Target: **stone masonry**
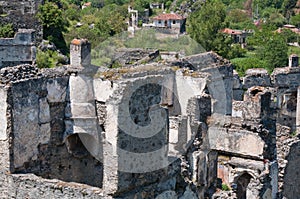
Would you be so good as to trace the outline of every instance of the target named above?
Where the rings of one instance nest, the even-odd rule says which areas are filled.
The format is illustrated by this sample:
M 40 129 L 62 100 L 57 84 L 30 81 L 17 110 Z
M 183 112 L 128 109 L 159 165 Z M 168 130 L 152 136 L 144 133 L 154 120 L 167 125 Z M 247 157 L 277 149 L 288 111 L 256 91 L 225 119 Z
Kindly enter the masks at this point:
M 300 67 L 289 67 L 277 69 L 270 76 L 262 69 L 247 70 L 245 77 L 241 78 L 234 72 L 231 63 L 212 52 L 189 56 L 174 60 L 154 62 L 151 58 L 148 63 L 131 65 L 124 61 L 125 67 L 113 69 L 97 67 L 90 64 L 90 43 L 86 40 L 76 39 L 71 42 L 71 65 L 52 69 L 38 69 L 28 64 L 11 67 L 5 67 L 0 70 L 0 154 L 0 198 L 154 198 L 158 199 L 171 198 L 185 199 L 208 198 L 268 198 L 297 198 L 299 194 L 299 173 L 296 166 L 299 161 L 299 136 L 297 130 L 300 121 L 298 96 Z M 125 59 L 129 60 L 130 52 L 136 54 L 137 50 L 127 50 Z M 160 51 L 154 51 L 156 56 Z
M 38 6 L 42 4 L 43 0 L 0 0 L 0 24 L 5 24 L 12 23 L 15 30 L 22 29 L 32 29 L 36 30 L 37 41 L 41 41 L 42 39 L 42 27 L 41 23 L 37 20 L 36 14 L 38 10 Z
M 36 56 L 36 52 L 35 31 L 31 29 L 19 29 L 19 30 L 14 37 L 15 38 L 4 38 L 0 39 L 0 69 L 4 67 L 13 66 L 27 63 L 28 64 L 33 64 L 35 61 Z

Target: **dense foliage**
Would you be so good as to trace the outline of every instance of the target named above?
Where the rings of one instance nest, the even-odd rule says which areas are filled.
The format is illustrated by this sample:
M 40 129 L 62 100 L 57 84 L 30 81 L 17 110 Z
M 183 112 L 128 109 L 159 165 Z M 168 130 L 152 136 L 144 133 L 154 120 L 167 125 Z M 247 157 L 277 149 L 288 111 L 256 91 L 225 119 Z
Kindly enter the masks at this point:
M 68 48 L 67 47 L 66 43 L 63 36 L 63 32 L 65 32 L 68 25 L 68 21 L 64 19 L 63 14 L 62 16 L 63 10 L 59 7 L 61 2 L 57 1 L 46 1 L 44 4 L 39 7 L 39 10 L 38 17 L 42 23 L 43 29 L 43 35 L 44 39 L 46 39 L 54 43 L 62 52 L 66 53 Z
M 275 31 L 287 23 L 300 27 L 300 14 L 298 14 L 297 0 L 211 0 L 203 1 L 183 0 L 158 0 L 157 3 L 163 3 L 167 12 L 172 11 L 177 11 L 188 14 L 187 25 L 187 32 L 192 39 L 200 44 L 185 48 L 180 45 L 190 40 L 185 37 L 172 46 L 173 39 L 169 38 L 163 42 L 155 39 L 148 39 L 153 34 L 140 35 L 133 39 L 128 40 L 124 42 L 119 39 L 113 40 L 114 46 L 125 47 L 156 47 L 172 51 L 184 49 L 189 53 L 195 51 L 192 49 L 199 49 L 197 52 L 213 50 L 225 58 L 232 60 L 236 69 L 240 74 L 244 73 L 246 69 L 253 67 L 264 67 L 270 72 L 276 67 L 286 66 L 288 53 L 300 53 L 300 50 L 296 47 L 289 47 L 286 43 L 291 43 L 298 42 L 298 34 L 283 28 L 279 34 Z M 145 9 L 149 9 L 150 17 L 163 11 L 156 9 L 150 9 L 150 3 L 155 2 L 152 0 L 137 0 L 133 1 L 125 0 L 46 0 L 42 6 L 40 6 L 38 17 L 42 22 L 44 30 L 44 38 L 54 43 L 62 53 L 67 54 L 70 41 L 74 38 L 86 38 L 91 41 L 93 49 L 93 55 L 98 55 L 102 53 L 94 50 L 100 46 L 111 44 L 107 39 L 123 32 L 127 27 L 126 22 L 129 16 L 127 12 L 128 5 L 139 11 L 140 20 L 145 16 Z M 247 44 L 246 48 L 242 48 L 238 43 L 234 43 L 232 37 L 221 32 L 224 28 L 244 30 L 253 30 L 254 33 L 247 38 Z M 45 59 L 52 60 L 56 59 L 53 53 L 47 52 L 39 53 L 41 63 Z M 0 35 L 12 35 L 12 27 L 8 26 L 0 26 Z M 102 63 L 110 60 L 101 55 L 97 62 Z M 87 2 L 91 2 L 91 6 L 82 9 L 82 5 Z M 51 61 L 52 65 L 58 61 Z

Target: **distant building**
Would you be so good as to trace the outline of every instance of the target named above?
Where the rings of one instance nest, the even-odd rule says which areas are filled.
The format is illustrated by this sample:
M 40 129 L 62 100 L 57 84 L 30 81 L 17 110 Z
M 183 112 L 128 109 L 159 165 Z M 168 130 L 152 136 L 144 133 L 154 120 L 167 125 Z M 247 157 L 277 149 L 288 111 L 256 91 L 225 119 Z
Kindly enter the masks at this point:
M 86 2 L 88 3 L 84 3 L 82 6 L 82 9 L 84 9 L 91 6 L 91 2 Z
M 221 32 L 225 34 L 230 35 L 233 39 L 234 43 L 238 43 L 240 44 L 242 48 L 246 47 L 247 43 L 246 40 L 247 36 L 253 33 L 253 30 L 235 30 L 227 28 L 226 28 L 221 31 Z
M 135 32 L 135 30 L 139 29 L 138 28 L 138 19 L 139 21 L 138 11 L 133 9 L 131 6 L 128 6 L 129 19 L 128 24 L 128 30 L 133 36 Z
M 157 28 L 168 28 L 173 29 L 178 31 L 178 33 L 183 33 L 185 30 L 185 17 L 182 16 L 178 14 L 172 13 L 165 13 L 161 14 L 152 18 L 153 22 L 153 26 Z
M 153 9 L 159 9 L 164 10 L 164 3 L 154 2 L 152 3 L 150 3 L 150 8 Z
M 287 24 L 282 27 L 277 29 L 276 31 L 277 33 L 281 33 L 285 30 L 290 30 L 295 33 L 298 34 L 300 34 L 300 29 L 293 25 Z
M 295 54 L 291 54 L 289 57 L 289 67 L 298 67 L 299 65 L 299 56 Z

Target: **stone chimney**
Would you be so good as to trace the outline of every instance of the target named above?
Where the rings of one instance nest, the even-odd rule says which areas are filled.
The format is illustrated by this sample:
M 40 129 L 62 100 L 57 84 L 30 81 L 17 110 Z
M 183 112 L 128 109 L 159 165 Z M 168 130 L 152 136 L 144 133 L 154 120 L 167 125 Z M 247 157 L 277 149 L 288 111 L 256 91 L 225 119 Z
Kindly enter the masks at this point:
M 298 67 L 299 63 L 299 59 L 298 55 L 294 54 L 293 54 L 289 56 L 289 67 Z
M 70 62 L 71 66 L 84 66 L 82 67 L 89 66 L 91 63 L 91 45 L 88 41 L 87 39 L 73 39 L 70 46 Z

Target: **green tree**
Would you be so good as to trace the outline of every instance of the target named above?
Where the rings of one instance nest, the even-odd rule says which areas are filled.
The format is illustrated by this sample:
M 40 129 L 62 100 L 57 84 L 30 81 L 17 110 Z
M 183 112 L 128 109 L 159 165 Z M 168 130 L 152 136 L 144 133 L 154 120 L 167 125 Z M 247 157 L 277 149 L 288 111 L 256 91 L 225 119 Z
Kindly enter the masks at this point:
M 276 67 L 281 67 L 286 66 L 288 57 L 287 54 L 288 48 L 285 37 L 284 36 L 278 33 L 274 32 L 274 27 L 270 26 L 264 26 L 261 30 L 257 30 L 253 36 L 248 40 L 250 44 L 256 47 L 256 57 L 266 62 L 266 68 L 270 73 Z
M 268 66 L 268 65 L 265 60 L 261 60 L 258 58 L 254 57 L 251 57 L 247 58 L 237 58 L 230 60 L 233 65 L 234 65 L 234 69 L 237 71 L 240 76 L 244 76 L 247 69 L 256 68 L 267 68 Z
M 228 47 L 228 42 L 225 42 L 226 39 L 224 35 L 219 32 L 228 25 L 225 23 L 226 13 L 224 4 L 218 1 L 208 1 L 202 5 L 201 8 L 192 13 L 189 18 L 187 24 L 188 24 L 187 28 L 187 32 L 189 33 L 192 38 L 202 45 L 204 49 L 208 50 L 213 50 L 217 52 L 222 55 L 220 52 L 226 52 Z
M 241 29 L 239 30 L 248 29 L 253 29 L 254 27 L 253 21 L 252 20 L 244 10 L 238 9 L 234 9 L 230 11 L 229 11 L 226 16 L 226 21 L 229 25 L 229 28 L 236 29 Z
M 240 57 L 244 57 L 246 53 L 246 50 L 242 48 L 240 44 L 232 44 L 226 58 L 231 59 Z
M 288 58 L 287 51 L 288 51 L 288 47 L 286 42 L 283 36 L 276 33 L 274 33 L 259 51 L 258 56 L 261 60 L 265 60 L 268 64 L 268 68 L 267 68 L 269 72 L 273 71 L 274 68 L 278 67 L 282 67 L 286 66 Z
M 253 0 L 253 5 L 258 6 L 259 10 L 263 10 L 263 9 L 271 7 L 274 8 L 281 8 L 282 4 L 282 0 Z
M 244 10 L 238 9 L 234 9 L 232 10 L 227 13 L 226 20 L 231 23 L 239 23 L 247 21 L 250 19 L 248 15 Z
M 283 26 L 287 22 L 284 16 L 281 14 L 277 12 L 270 14 L 269 18 L 267 19 L 267 23 L 271 24 L 269 25 L 275 25 L 273 26 L 279 27 Z
M 72 21 L 79 21 L 81 16 L 80 15 L 80 11 L 78 7 L 75 5 L 73 4 L 69 6 L 63 14 L 66 18 Z
M 298 34 L 288 29 L 282 29 L 281 35 L 282 35 L 285 40 L 286 43 L 290 43 L 297 42 L 298 40 Z
M 300 26 L 300 14 L 298 14 L 296 15 L 291 17 L 290 19 L 290 23 L 293 25 L 294 25 L 299 28 Z
M 68 48 L 67 47 L 65 41 L 64 42 L 63 32 L 67 30 L 68 22 L 68 21 L 63 18 L 63 14 L 62 11 L 63 10 L 58 7 L 57 2 L 53 2 L 47 1 L 42 5 L 39 8 L 38 17 L 42 23 L 43 29 L 43 35 L 44 39 L 47 39 L 54 43 L 63 53 L 66 53 Z
M 282 4 L 282 10 L 285 17 L 289 19 L 292 15 L 293 13 L 292 9 L 296 6 L 297 0 L 284 0 Z
M 70 41 L 74 38 L 86 38 L 92 43 L 92 47 L 98 46 L 100 42 L 102 42 L 109 37 L 119 33 L 125 30 L 126 26 L 125 21 L 125 17 L 127 14 L 127 8 L 124 6 L 118 6 L 113 4 L 111 5 L 105 6 L 101 9 L 87 8 L 83 10 L 80 22 L 83 24 L 81 27 L 71 27 L 65 35 L 68 41 Z

